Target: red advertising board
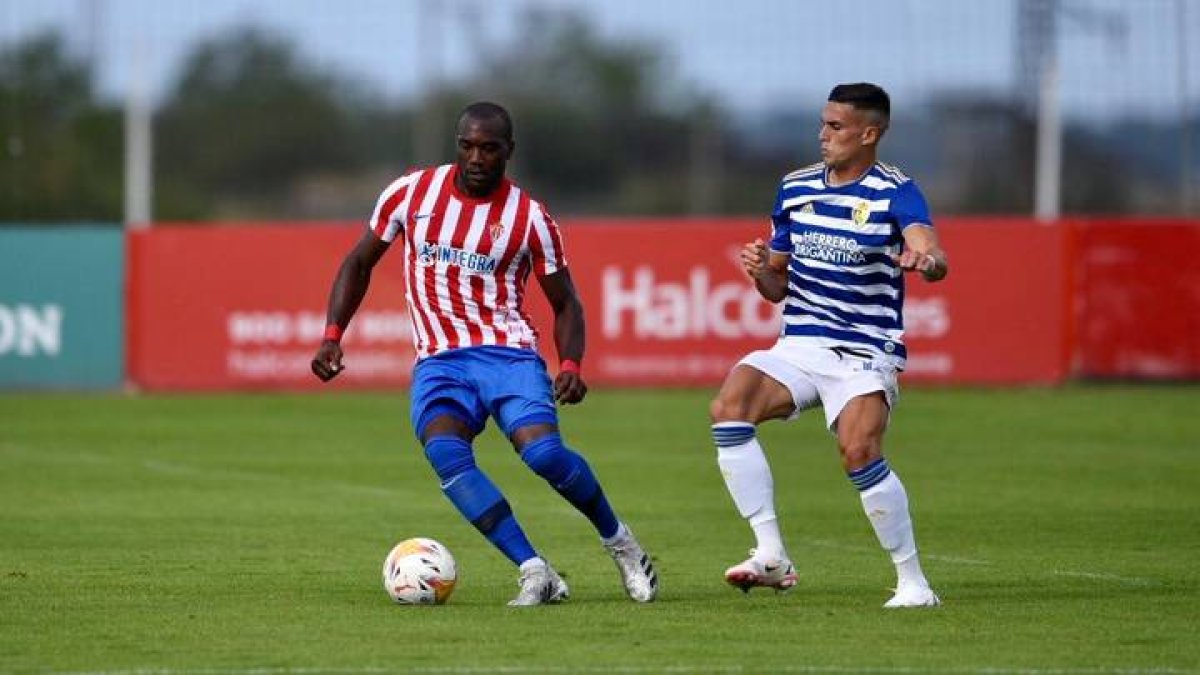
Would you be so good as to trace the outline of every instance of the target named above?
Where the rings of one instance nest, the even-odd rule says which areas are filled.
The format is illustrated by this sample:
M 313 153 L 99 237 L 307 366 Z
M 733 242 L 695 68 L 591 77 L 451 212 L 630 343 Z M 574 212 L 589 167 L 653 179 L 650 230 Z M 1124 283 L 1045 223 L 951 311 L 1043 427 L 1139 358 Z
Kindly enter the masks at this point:
M 129 364 L 132 381 L 145 389 L 168 390 L 309 388 L 319 386 L 307 367 L 323 328 L 325 300 L 338 263 L 362 231 L 357 224 L 277 225 L 245 227 L 157 227 L 131 235 L 129 262 Z M 778 308 L 761 300 L 735 262 L 741 242 L 768 235 L 766 219 L 585 220 L 564 222 L 568 260 L 588 314 L 588 349 L 585 370 L 591 384 L 621 386 L 715 386 L 742 354 L 771 345 L 779 329 Z M 1020 220 L 939 220 L 939 231 L 951 258 L 952 272 L 947 281 L 931 285 L 910 277 L 905 313 L 910 359 L 906 382 L 1043 383 L 1065 378 L 1069 332 L 1065 314 L 1069 279 L 1065 230 Z M 377 387 L 407 384 L 413 356 L 399 257 L 393 251 L 376 270 L 369 295 L 346 336 L 347 371 L 334 386 Z M 545 304 L 536 289 L 529 296 L 541 329 L 543 353 L 554 354 Z
M 564 231 L 570 268 L 588 312 L 588 380 L 597 384 L 675 386 L 716 385 L 744 353 L 772 345 L 779 330 L 779 307 L 763 302 L 736 262 L 742 242 L 769 237 L 769 225 L 765 219 L 577 221 Z M 1064 314 L 1068 278 L 1063 230 L 1018 219 L 944 219 L 937 224 L 953 270 L 945 281 L 930 285 L 915 275 L 908 277 L 904 316 L 910 357 L 905 381 L 957 383 L 1050 383 L 1064 378 L 1067 335 Z M 537 311 L 542 327 L 546 310 Z
M 906 380 L 963 383 L 1006 384 L 1047 384 L 1061 381 L 1067 374 L 1067 354 L 1071 337 L 1067 313 L 1071 272 L 1068 230 L 1058 225 L 1048 225 L 1022 219 L 943 219 L 938 222 L 940 238 L 949 256 L 951 272 L 945 281 L 930 285 L 910 275 L 904 313 L 910 364 Z
M 1075 292 L 1077 331 L 1073 373 L 1087 377 L 1159 379 L 1200 378 L 1200 255 L 1200 222 L 1175 219 L 1125 219 L 1083 222 L 1077 225 Z
M 351 225 L 273 225 L 203 227 L 161 226 L 130 234 L 128 289 L 128 349 L 130 377 L 136 386 L 153 390 L 286 389 L 318 386 L 308 367 L 325 325 L 325 302 L 338 264 L 363 231 Z M 346 350 L 353 355 L 340 386 L 380 386 L 406 383 L 414 357 L 399 264 L 382 265 L 372 277 L 372 290 L 345 338 Z

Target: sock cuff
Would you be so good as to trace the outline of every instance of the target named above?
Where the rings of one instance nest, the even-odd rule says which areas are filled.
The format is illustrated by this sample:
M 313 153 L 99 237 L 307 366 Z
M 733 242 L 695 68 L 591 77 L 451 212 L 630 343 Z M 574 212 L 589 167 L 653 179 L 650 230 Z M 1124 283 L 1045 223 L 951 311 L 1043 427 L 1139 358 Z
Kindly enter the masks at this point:
M 892 471 L 885 457 L 880 458 L 859 469 L 847 472 L 847 476 L 852 483 L 860 492 L 865 491 L 877 485 L 889 476 Z
M 748 523 L 753 527 L 764 524 L 771 521 L 777 521 L 777 515 L 772 505 L 765 505 L 756 512 L 746 518 Z
M 547 565 L 546 561 L 539 556 L 535 555 L 534 556 L 525 560 L 518 565 L 520 571 L 524 572 L 535 567 L 543 567 Z
M 526 443 L 520 452 L 521 457 L 533 456 L 558 447 L 565 447 L 562 440 L 560 432 L 551 432 Z
M 470 448 L 470 443 L 466 440 L 458 436 L 451 434 L 444 434 L 430 437 L 425 441 L 424 446 L 427 450 L 431 446 L 439 447 L 458 448 Z
M 711 430 L 713 441 L 718 448 L 738 446 L 750 441 L 755 437 L 756 430 L 753 424 L 746 422 L 721 422 L 712 425 Z
M 601 536 L 602 545 L 610 545 L 622 539 L 627 535 L 631 534 L 626 525 L 622 522 L 618 521 L 618 526 L 616 531 L 612 535 L 607 537 Z

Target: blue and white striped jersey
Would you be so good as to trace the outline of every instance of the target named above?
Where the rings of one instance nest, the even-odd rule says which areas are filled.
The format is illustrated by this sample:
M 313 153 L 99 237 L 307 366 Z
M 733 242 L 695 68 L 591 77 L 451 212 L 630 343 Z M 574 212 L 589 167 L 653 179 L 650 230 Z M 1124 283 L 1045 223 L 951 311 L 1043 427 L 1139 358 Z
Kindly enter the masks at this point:
M 912 225 L 932 226 L 927 202 L 915 183 L 893 166 L 878 162 L 856 182 L 836 187 L 826 185 L 824 163 L 813 164 L 786 175 L 781 183 L 772 214 L 773 232 L 771 251 L 790 254 L 788 292 L 784 302 L 781 340 L 806 340 L 827 347 L 841 347 L 868 352 L 903 369 L 906 354 L 903 337 L 902 307 L 904 296 L 904 274 L 889 257 L 902 251 L 904 230 Z

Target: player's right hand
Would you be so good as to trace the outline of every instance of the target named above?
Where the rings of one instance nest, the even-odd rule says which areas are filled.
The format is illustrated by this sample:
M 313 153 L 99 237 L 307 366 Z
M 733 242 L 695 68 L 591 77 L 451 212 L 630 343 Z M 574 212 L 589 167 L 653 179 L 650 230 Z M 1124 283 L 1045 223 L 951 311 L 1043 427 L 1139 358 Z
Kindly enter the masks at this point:
M 743 245 L 740 254 L 740 261 L 744 271 L 751 280 L 756 280 L 767 270 L 768 256 L 768 252 L 765 244 L 760 237 L 753 242 Z
M 342 364 L 343 352 L 338 342 L 326 340 L 321 343 L 311 363 L 312 372 L 323 382 L 327 382 L 335 377 L 345 369 Z

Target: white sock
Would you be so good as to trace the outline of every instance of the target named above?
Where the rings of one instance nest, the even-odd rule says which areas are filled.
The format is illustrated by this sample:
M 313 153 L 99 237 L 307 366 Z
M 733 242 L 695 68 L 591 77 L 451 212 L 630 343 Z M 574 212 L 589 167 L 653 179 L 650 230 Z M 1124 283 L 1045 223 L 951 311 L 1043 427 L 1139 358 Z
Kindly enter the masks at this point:
M 752 519 L 750 523 L 756 538 L 756 544 L 754 558 L 762 562 L 773 562 L 787 557 L 784 547 L 777 519 L 773 518 L 768 520 L 756 522 Z
M 773 495 L 773 477 L 763 449 L 753 434 L 753 426 L 743 422 L 713 424 L 714 436 L 718 438 L 718 463 L 727 488 L 739 512 L 750 523 L 756 538 L 756 558 L 762 560 L 772 560 L 786 557 L 776 516 Z M 729 444 L 729 432 L 741 429 L 740 442 Z
M 928 585 L 919 563 L 906 491 L 894 470 L 879 483 L 860 493 L 863 508 L 875 531 L 881 545 L 889 554 L 896 567 L 899 585 L 914 584 Z
M 620 522 L 617 532 L 613 536 L 606 538 L 602 538 L 602 544 L 606 546 L 610 546 L 626 538 L 629 534 L 629 530 L 623 522 Z
M 898 587 L 910 584 L 929 586 L 929 584 L 924 574 L 919 561 L 919 556 L 915 553 L 909 558 L 896 563 Z
M 535 567 L 545 567 L 547 564 L 545 560 L 539 557 L 534 557 L 524 562 L 519 565 L 519 571 L 524 572 Z

